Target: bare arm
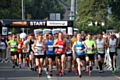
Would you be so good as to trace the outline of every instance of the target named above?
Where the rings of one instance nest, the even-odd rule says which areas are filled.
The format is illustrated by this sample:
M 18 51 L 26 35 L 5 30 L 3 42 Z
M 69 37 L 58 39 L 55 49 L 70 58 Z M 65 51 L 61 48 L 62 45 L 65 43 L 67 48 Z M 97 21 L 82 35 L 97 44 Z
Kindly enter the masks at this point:
M 36 40 L 32 46 L 33 53 L 34 52 L 36 52 L 34 48 L 35 48 L 36 44 Z
M 10 43 L 8 41 L 7 44 L 8 48 L 11 48 Z
M 75 41 L 72 47 L 73 54 L 72 54 L 74 61 L 76 57 L 75 52 L 75 48 L 74 50 L 76 42 Z
M 53 47 L 57 47 L 59 46 L 55 44 L 57 44 L 57 38 L 54 42 Z
M 87 45 L 84 43 L 86 42 L 83 43 L 85 48 L 83 51 L 86 52 L 87 50 Z

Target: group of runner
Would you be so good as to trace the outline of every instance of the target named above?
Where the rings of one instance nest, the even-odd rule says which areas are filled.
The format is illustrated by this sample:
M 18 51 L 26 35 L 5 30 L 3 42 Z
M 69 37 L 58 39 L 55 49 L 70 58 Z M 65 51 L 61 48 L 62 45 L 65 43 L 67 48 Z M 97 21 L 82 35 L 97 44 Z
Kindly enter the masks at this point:
M 41 33 L 37 33 L 36 35 L 32 34 L 28 35 L 30 36 L 28 39 L 28 37 L 21 39 L 19 35 L 12 35 L 12 39 L 7 42 L 7 44 L 10 50 L 12 58 L 13 68 L 15 68 L 15 66 L 19 66 L 20 68 L 26 64 L 32 70 L 37 71 L 38 69 L 38 75 L 41 76 L 42 74 L 43 67 L 47 68 L 49 72 L 50 76 L 52 76 L 53 66 L 56 66 L 56 74 L 62 76 L 66 74 L 65 71 L 66 67 L 69 73 L 70 72 L 71 72 L 73 67 L 76 72 L 76 75 L 80 77 L 82 77 L 81 71 L 88 72 L 90 77 L 91 75 L 92 77 L 93 63 L 96 63 L 96 65 L 99 69 L 100 74 L 101 73 L 104 73 L 104 65 L 105 51 L 108 47 L 109 49 L 109 53 L 111 60 L 112 70 L 113 74 L 117 69 L 116 63 L 117 49 L 119 46 L 119 40 L 114 33 L 108 34 L 100 34 L 92 36 L 91 34 L 87 34 L 87 36 L 83 30 L 80 34 L 76 32 L 75 31 L 73 36 L 72 36 L 65 34 L 65 35 L 61 32 L 54 34 L 55 35 L 51 34 L 52 33 L 42 35 Z M 26 62 L 27 60 L 27 64 Z M 66 64 L 67 62 L 67 66 Z

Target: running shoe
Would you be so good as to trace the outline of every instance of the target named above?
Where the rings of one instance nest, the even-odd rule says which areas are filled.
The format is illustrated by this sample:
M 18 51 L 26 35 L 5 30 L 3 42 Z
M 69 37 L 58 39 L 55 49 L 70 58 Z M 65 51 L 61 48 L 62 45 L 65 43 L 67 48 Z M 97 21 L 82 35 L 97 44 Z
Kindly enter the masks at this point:
M 92 72 L 89 72 L 89 76 L 92 76 Z
M 79 77 L 81 78 L 82 76 L 80 73 Z
M 57 71 L 56 75 L 60 75 L 58 74 L 61 72 Z
M 52 71 L 49 72 L 50 76 L 52 76 Z
M 18 66 L 17 62 L 15 62 L 15 66 Z
M 76 76 L 80 75 L 79 74 L 77 70 L 76 72 Z
M 87 67 L 84 71 L 85 73 L 89 72 L 89 69 Z
M 117 70 L 117 68 L 115 66 L 114 69 L 115 73 Z
M 62 75 L 66 75 L 64 70 L 60 71 L 62 72 Z
M 43 74 L 40 73 L 38 73 L 38 77 L 39 77 Z
M 21 68 L 21 64 L 19 64 L 19 68 Z
M 68 68 L 68 73 L 72 72 L 71 71 L 71 68 Z
M 96 69 L 98 69 L 98 66 L 96 66 Z
M 15 68 L 15 65 L 11 66 L 14 68 Z
M 62 76 L 62 72 L 60 72 L 59 75 Z

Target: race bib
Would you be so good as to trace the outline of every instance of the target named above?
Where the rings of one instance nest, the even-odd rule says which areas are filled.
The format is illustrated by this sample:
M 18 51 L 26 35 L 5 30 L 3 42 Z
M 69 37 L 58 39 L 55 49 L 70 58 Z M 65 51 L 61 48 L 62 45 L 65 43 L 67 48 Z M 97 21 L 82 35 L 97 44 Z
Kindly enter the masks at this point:
M 111 45 L 110 48 L 110 52 L 115 52 L 115 48 L 114 45 Z
M 71 54 L 73 52 L 70 50 L 65 53 L 67 54 Z
M 63 50 L 63 46 L 59 46 L 59 50 L 63 51 L 61 50 Z
M 18 49 L 22 48 L 21 47 L 20 43 L 18 46 Z
M 82 48 L 83 47 L 76 47 L 76 50 L 77 52 L 81 52 Z
M 104 53 L 103 48 L 98 48 L 98 53 Z
M 51 45 L 49 45 L 48 48 L 49 51 L 53 51 L 53 46 Z
M 16 44 L 12 44 L 11 47 L 14 48 L 16 47 Z
M 35 50 L 36 51 L 36 55 L 44 55 L 44 50 L 43 52 L 42 47 L 36 47 Z
M 87 49 L 88 53 L 90 51 L 92 51 L 92 47 L 88 47 Z

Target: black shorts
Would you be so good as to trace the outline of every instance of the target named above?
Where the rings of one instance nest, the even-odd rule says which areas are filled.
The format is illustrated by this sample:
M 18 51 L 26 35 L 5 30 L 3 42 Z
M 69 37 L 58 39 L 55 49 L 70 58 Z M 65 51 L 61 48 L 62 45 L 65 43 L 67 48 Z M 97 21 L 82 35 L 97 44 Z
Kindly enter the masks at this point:
M 54 62 L 55 60 L 56 55 L 54 55 L 46 54 L 46 57 L 49 58 L 51 58 Z
M 76 58 L 76 59 L 79 58 L 80 60 L 84 60 L 85 62 L 85 55 L 80 55 L 82 56 L 77 55 Z
M 86 57 L 89 57 L 89 60 L 94 60 L 94 54 L 86 54 Z
M 61 59 L 61 56 L 66 54 L 56 54 L 57 59 Z
M 68 56 L 72 57 L 72 53 L 70 54 L 66 54 L 66 57 L 70 57 Z
M 110 58 L 113 59 L 114 54 L 115 56 L 119 55 L 115 52 L 109 52 Z
M 16 52 L 18 53 L 18 57 L 20 53 L 22 58 L 23 58 L 23 53 L 21 52 Z
M 105 56 L 104 52 L 103 54 L 99 53 L 98 53 L 97 57 L 99 54 L 101 57 L 102 58 L 106 57 Z
M 11 56 L 13 56 L 17 55 L 18 58 L 19 54 L 16 52 L 11 52 Z
M 19 54 L 24 54 L 21 52 L 16 52 Z
M 40 59 L 42 58 L 45 59 L 45 55 L 34 55 L 35 58 Z

